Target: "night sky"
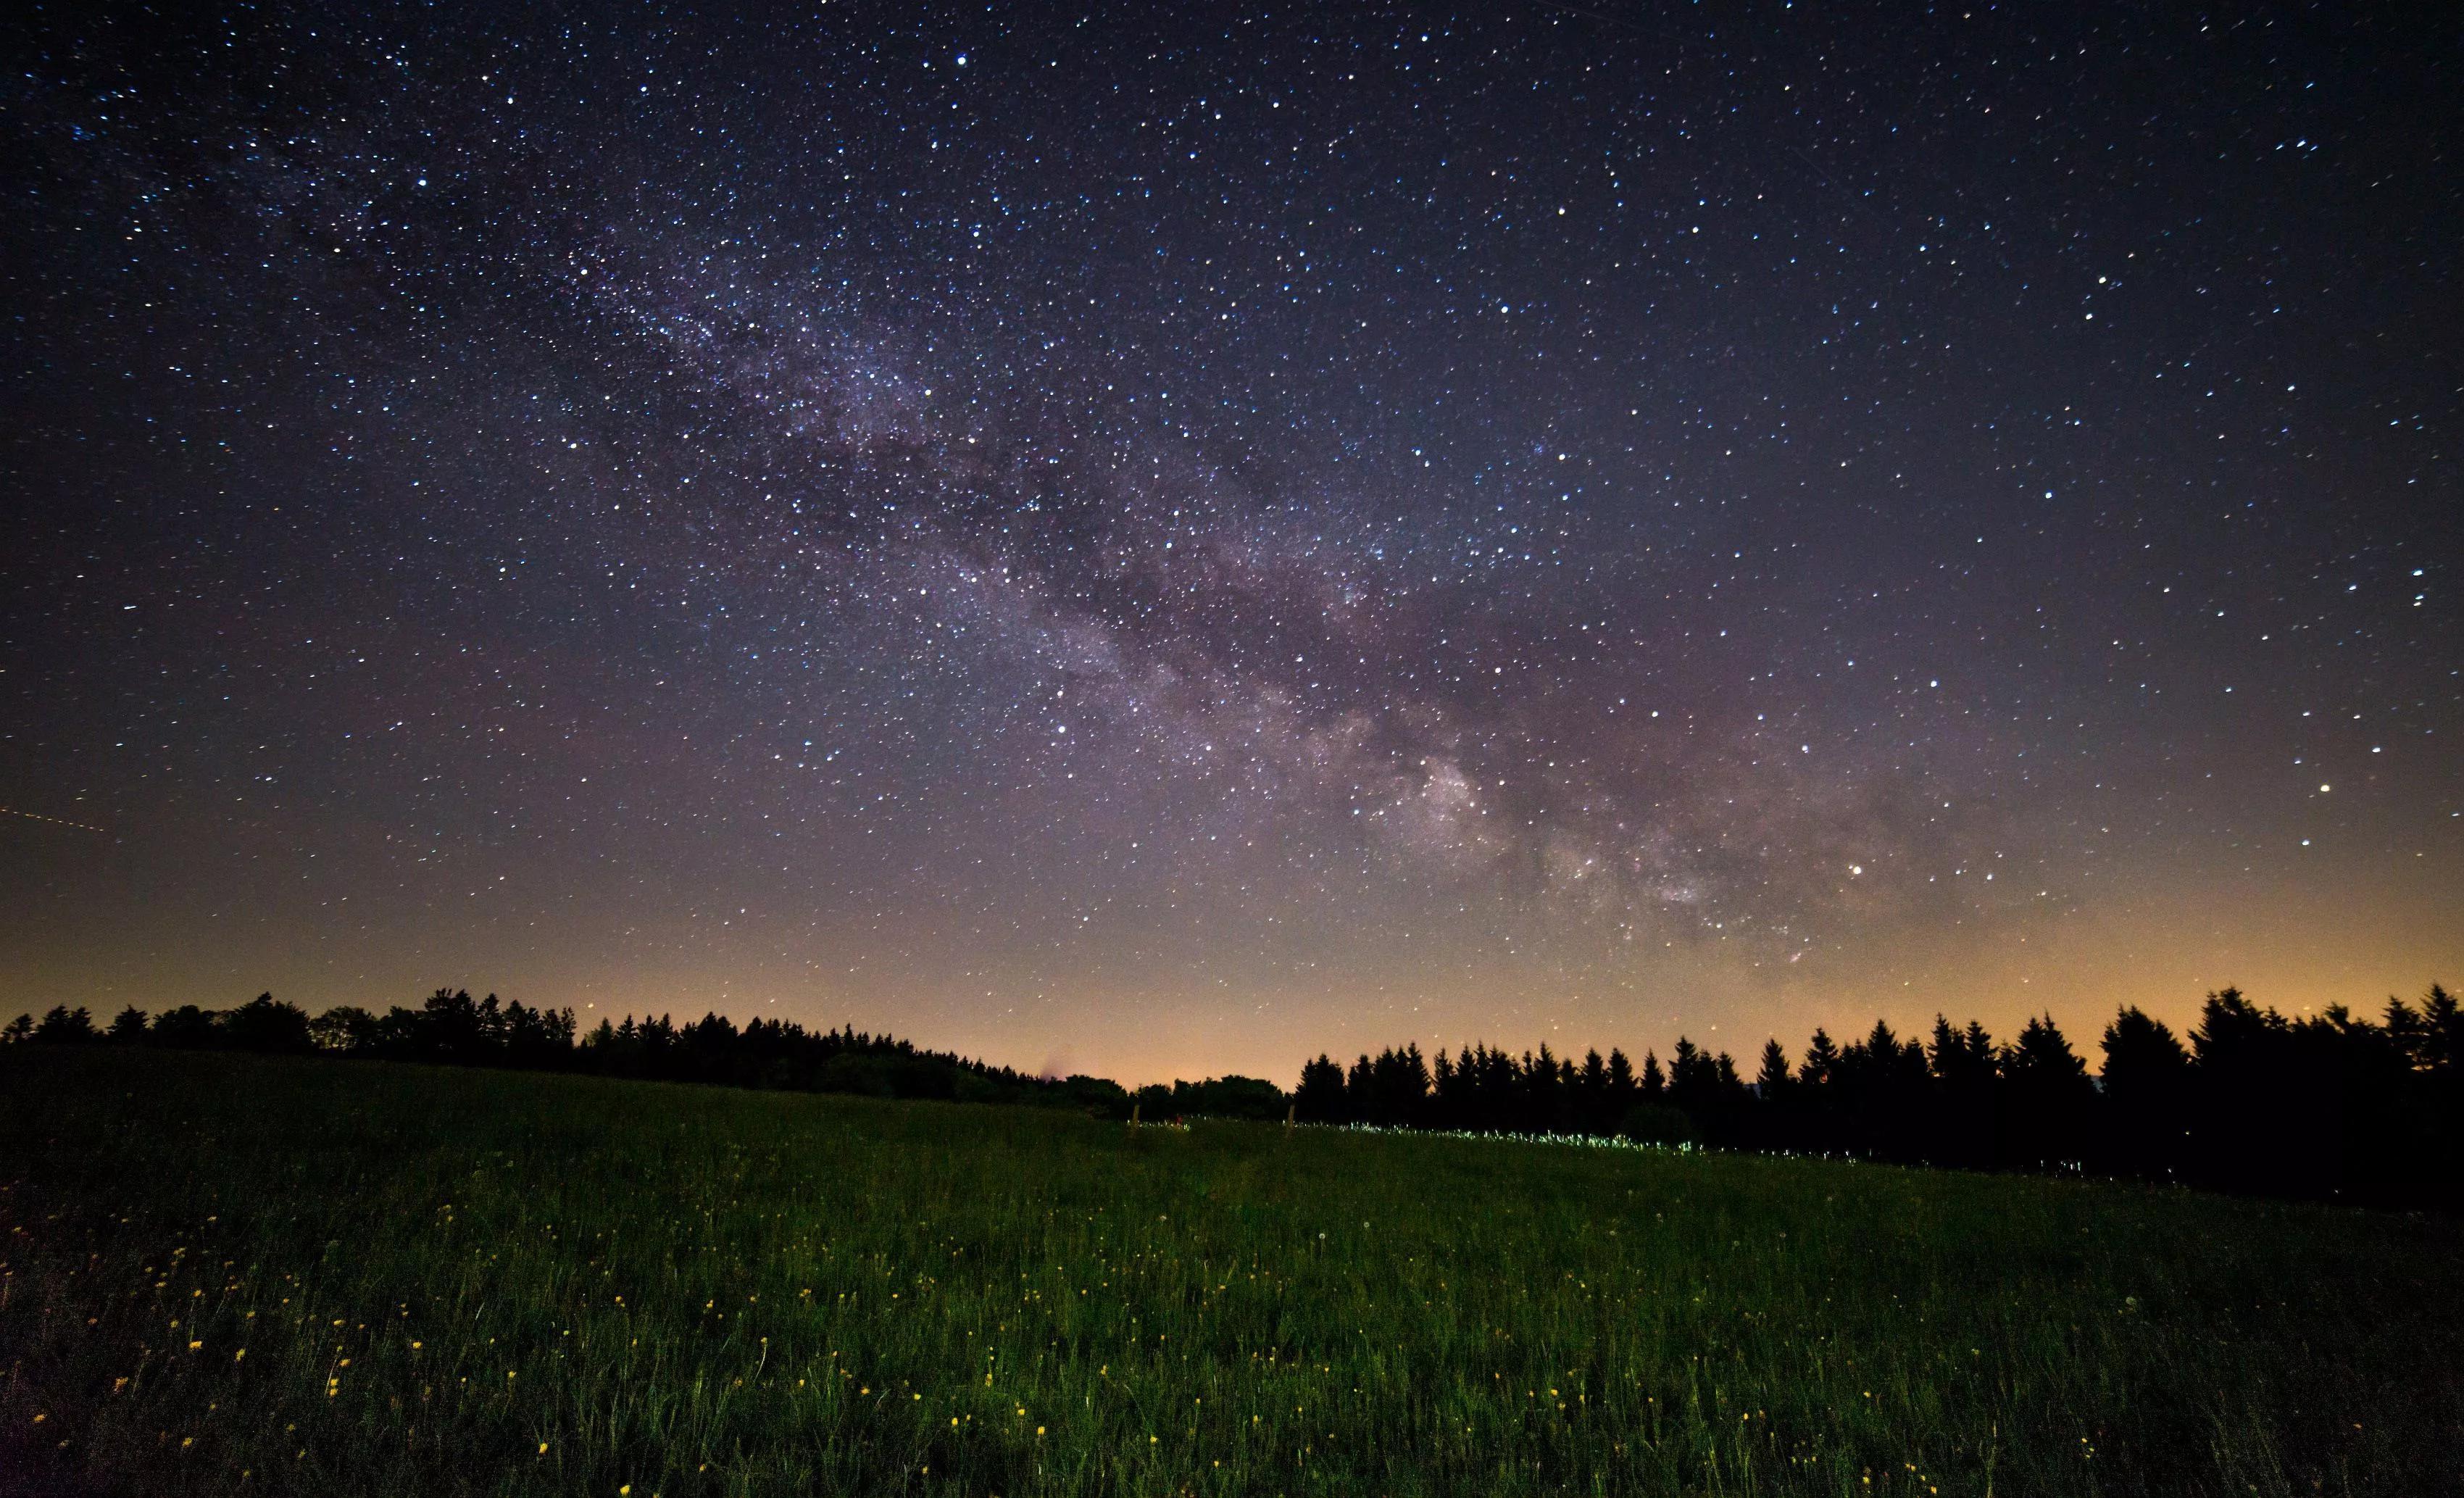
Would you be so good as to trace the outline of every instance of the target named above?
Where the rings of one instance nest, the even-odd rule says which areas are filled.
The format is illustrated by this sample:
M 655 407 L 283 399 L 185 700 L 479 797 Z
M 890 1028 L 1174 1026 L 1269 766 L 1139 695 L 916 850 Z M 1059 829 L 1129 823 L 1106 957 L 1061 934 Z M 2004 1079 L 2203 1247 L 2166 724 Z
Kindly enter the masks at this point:
M 441 983 L 577 1009 L 848 1022 L 1029 1068 L 1290 1079 L 1305 1056 L 1399 1043 L 1724 1047 L 1975 1014 L 2001 1035 L 2048 1009 L 2084 1045 L 2122 1001 L 2180 1023 L 2223 982 L 2294 1012 L 2464 980 L 2464 515 L 2457 21 L 2439 8 L 1633 6 L 1471 7 L 401 6 L 26 7 L 0 30 L 0 1008 L 410 1002 Z

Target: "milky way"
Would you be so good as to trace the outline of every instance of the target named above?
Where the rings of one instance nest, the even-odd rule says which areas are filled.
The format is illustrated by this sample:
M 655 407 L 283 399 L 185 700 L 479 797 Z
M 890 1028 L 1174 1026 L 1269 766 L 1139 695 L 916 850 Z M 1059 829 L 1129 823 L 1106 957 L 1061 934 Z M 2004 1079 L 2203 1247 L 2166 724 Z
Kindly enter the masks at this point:
M 8 29 L 6 601 L 0 604 L 0 1005 L 402 1002 L 444 981 L 577 1007 L 848 1020 L 1012 1061 L 1149 1074 L 1292 1070 L 1304 1055 L 1399 1041 L 1756 1046 L 1765 1031 L 2049 1008 L 2084 1029 L 2125 998 L 2176 1016 L 2226 980 L 2294 1009 L 2457 978 L 2464 835 L 2457 615 L 2455 39 L 2293 8 L 2241 19 L 1791 8 L 932 10 L 831 3 L 807 10 L 281 7 L 165 21 L 70 6 Z

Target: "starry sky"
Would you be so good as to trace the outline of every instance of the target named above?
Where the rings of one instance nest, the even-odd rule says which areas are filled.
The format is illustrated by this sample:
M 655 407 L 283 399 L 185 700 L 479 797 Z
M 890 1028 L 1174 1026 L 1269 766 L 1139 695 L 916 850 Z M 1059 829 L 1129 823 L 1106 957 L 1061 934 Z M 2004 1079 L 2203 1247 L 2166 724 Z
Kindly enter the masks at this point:
M 0 25 L 0 1014 L 70 1004 L 394 1003 L 447 983 L 579 1010 L 845 1021 L 1033 1069 L 1290 1078 L 1305 1056 L 1398 1044 L 1666 1047 L 1680 1032 L 1748 1056 L 1766 1035 L 2051 1012 L 2084 1042 L 2123 1001 L 2179 1022 L 2222 982 L 2294 1011 L 2464 980 L 2464 684 L 2458 27 L 2432 8 L 1771 5 L 378 6 L 24 6 Z

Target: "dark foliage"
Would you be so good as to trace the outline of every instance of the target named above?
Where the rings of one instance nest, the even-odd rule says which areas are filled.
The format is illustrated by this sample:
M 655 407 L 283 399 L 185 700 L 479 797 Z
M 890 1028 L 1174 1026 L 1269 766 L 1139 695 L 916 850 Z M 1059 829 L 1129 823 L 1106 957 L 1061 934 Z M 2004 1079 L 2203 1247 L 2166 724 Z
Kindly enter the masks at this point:
M 1928 1041 L 1902 1040 L 1883 1023 L 1843 1048 L 1817 1028 L 1796 1067 L 1775 1039 L 1763 1047 L 1753 1084 L 1743 1083 L 1731 1059 L 1679 1039 L 1666 1071 L 1648 1054 L 1639 1078 L 1621 1052 L 1573 1063 L 1542 1049 L 1519 1057 L 1477 1044 L 1424 1065 L 1416 1046 L 1359 1058 L 1348 1070 L 1323 1056 L 1304 1067 L 1295 1103 L 1303 1120 L 1477 1131 L 1618 1135 L 1644 1142 L 1835 1154 L 1968 1168 L 2098 1172 L 2250 1192 L 2414 1205 L 2464 1205 L 2464 1025 L 2455 998 L 2434 983 L 2418 1005 L 2392 999 L 2377 1023 L 2334 1006 L 2319 1016 L 2292 1020 L 2227 987 L 2208 997 L 2189 1045 L 2135 1006 L 2122 1009 L 2103 1032 L 2099 1078 L 2049 1015 L 2029 1019 L 2014 1042 L 1998 1046 L 1980 1024 L 1937 1019 Z
M 1284 1119 L 1293 1101 L 1271 1082 L 1237 1075 L 1197 1082 L 1177 1081 L 1168 1087 L 1156 1083 L 1140 1089 L 1131 1097 L 1147 1122 L 1199 1116 L 1265 1121 Z
M 667 1016 L 609 1023 L 579 1035 L 573 1014 L 440 987 L 416 1009 L 396 1005 L 381 1016 L 354 1006 L 339 1006 L 314 1018 L 268 994 L 225 1012 L 184 1005 L 152 1018 L 131 1006 L 99 1033 L 87 1009 L 55 1008 L 37 1022 L 21 1017 L 0 1038 L 40 1044 L 104 1044 L 304 1054 L 313 1052 L 377 1059 L 557 1070 L 784 1090 L 847 1092 L 889 1098 L 929 1098 L 1062 1106 L 1127 1117 L 1130 1096 L 1115 1083 L 1093 1077 L 1041 1078 L 851 1029 L 815 1033 L 792 1024 L 756 1020 L 741 1029 L 715 1013 L 679 1026 Z M 1283 1095 L 1269 1084 L 1236 1077 L 1194 1087 L 1209 1106 L 1179 1105 L 1176 1111 L 1281 1117 Z
M 2103 1030 L 2098 1077 L 2049 1015 L 2028 1020 L 2015 1041 L 1998 1046 L 1980 1024 L 1937 1018 L 1928 1040 L 1901 1039 L 1884 1022 L 1844 1047 L 1817 1028 L 1795 1066 L 1776 1039 L 1766 1044 L 1749 1085 L 1730 1058 L 1680 1038 L 1666 1066 L 1648 1052 L 1639 1071 L 1621 1050 L 1576 1059 L 1474 1045 L 1427 1059 L 1415 1044 L 1357 1057 L 1349 1068 L 1323 1054 L 1304 1066 L 1294 1092 L 1241 1075 L 1127 1090 L 1100 1077 L 1039 1078 L 883 1036 L 757 1020 L 740 1028 L 715 1013 L 680 1025 L 665 1015 L 577 1029 L 573 1014 L 439 988 L 417 1009 L 336 1007 L 315 1018 L 267 994 L 227 1012 L 182 1005 L 151 1019 L 131 1006 L 99 1028 L 88 1009 L 60 1006 L 0 1027 L 0 1043 L 242 1049 L 561 1070 L 768 1089 L 1067 1107 L 1116 1118 L 1205 1116 L 1484 1132 L 1619 1136 L 1640 1142 L 1832 1154 L 1977 1169 L 2092 1171 L 2255 1193 L 2446 1206 L 2464 1205 L 2464 1019 L 2454 997 L 2434 983 L 2418 1004 L 2391 999 L 2377 1022 L 2338 1007 L 2294 1020 L 2228 987 L 2209 995 L 2188 1043 L 2136 1007 L 2123 1007 Z

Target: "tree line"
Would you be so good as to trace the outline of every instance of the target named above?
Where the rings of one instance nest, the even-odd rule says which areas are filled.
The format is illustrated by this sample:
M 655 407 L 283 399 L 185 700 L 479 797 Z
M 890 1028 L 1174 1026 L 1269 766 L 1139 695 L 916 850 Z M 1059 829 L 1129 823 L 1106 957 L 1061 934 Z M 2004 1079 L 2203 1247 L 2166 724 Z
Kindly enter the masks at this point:
M 1843 1046 L 1819 1028 L 1794 1061 L 1775 1038 L 1765 1045 L 1750 1082 L 1729 1057 L 1679 1039 L 1666 1068 L 1649 1051 L 1639 1071 L 1621 1050 L 1559 1058 L 1546 1046 L 1518 1057 L 1479 1044 L 1427 1060 L 1415 1045 L 1361 1056 L 1347 1068 L 1324 1054 L 1304 1066 L 1293 1102 L 1302 1120 L 1422 1129 L 1617 1136 L 1645 1142 L 1835 1155 L 1972 1169 L 2091 1172 L 2273 1195 L 2329 1197 L 2389 1204 L 2464 1205 L 2464 1022 L 2454 997 L 2434 983 L 2418 1005 L 2392 998 L 2376 1022 L 2340 1006 L 2292 1019 L 2228 987 L 2209 994 L 2188 1041 L 2136 1006 L 2122 1007 L 2101 1036 L 2101 1067 L 2096 1075 L 2049 1015 L 2029 1020 L 2014 1040 L 2000 1044 L 1979 1024 L 1938 1017 L 1928 1037 L 1901 1039 L 1885 1022 Z
M 572 1009 L 546 1009 L 440 987 L 416 1008 L 394 1004 L 382 1015 L 358 1006 L 338 1006 L 314 1017 L 268 993 L 228 1011 L 185 1005 L 151 1016 L 132 1005 L 99 1027 L 87 1009 L 56 1006 L 37 1020 L 22 1014 L 0 1030 L 0 1042 L 228 1049 L 536 1069 L 766 1089 L 1080 1108 L 1127 1115 L 1133 1102 L 1119 1085 L 1094 1077 L 1044 1078 L 846 1027 L 814 1032 L 793 1023 L 755 1019 L 740 1028 L 715 1013 L 679 1024 L 667 1015 L 608 1021 L 580 1031 Z
M 1067 1107 L 1108 1117 L 1200 1115 L 1436 1130 L 1620 1137 L 1639 1142 L 1831 1155 L 1974 1169 L 2091 1172 L 2265 1194 L 2464 1206 L 2464 1020 L 2453 996 L 2435 983 L 2417 1004 L 2392 999 L 2375 1022 L 2336 1005 L 2316 1016 L 2288 1017 L 2228 987 L 2209 994 L 2188 1040 L 2133 1005 L 2104 1026 L 2096 1074 L 2049 1015 L 2029 1020 L 2011 1042 L 1938 1016 L 1929 1036 L 1902 1039 L 1884 1022 L 1844 1046 L 1817 1028 L 1798 1058 L 1769 1041 L 1749 1081 L 1729 1056 L 1679 1038 L 1665 1066 L 1648 1050 L 1639 1069 L 1621 1050 L 1560 1058 L 1547 1046 L 1517 1055 L 1480 1043 L 1427 1058 L 1412 1044 L 1342 1065 L 1322 1054 L 1303 1067 L 1295 1091 L 1240 1075 L 1129 1090 L 1101 1077 L 1038 1077 L 885 1036 L 756 1019 L 740 1028 L 715 1013 L 680 1024 L 664 1015 L 578 1027 L 574 1013 L 439 988 L 418 1007 L 336 1007 L 315 1017 L 268 994 L 227 1011 L 185 1005 L 152 1016 L 132 1006 L 99 1026 L 86 1009 L 62 1006 L 0 1026 L 0 1042 L 251 1050 L 556 1070 L 771 1089 Z

